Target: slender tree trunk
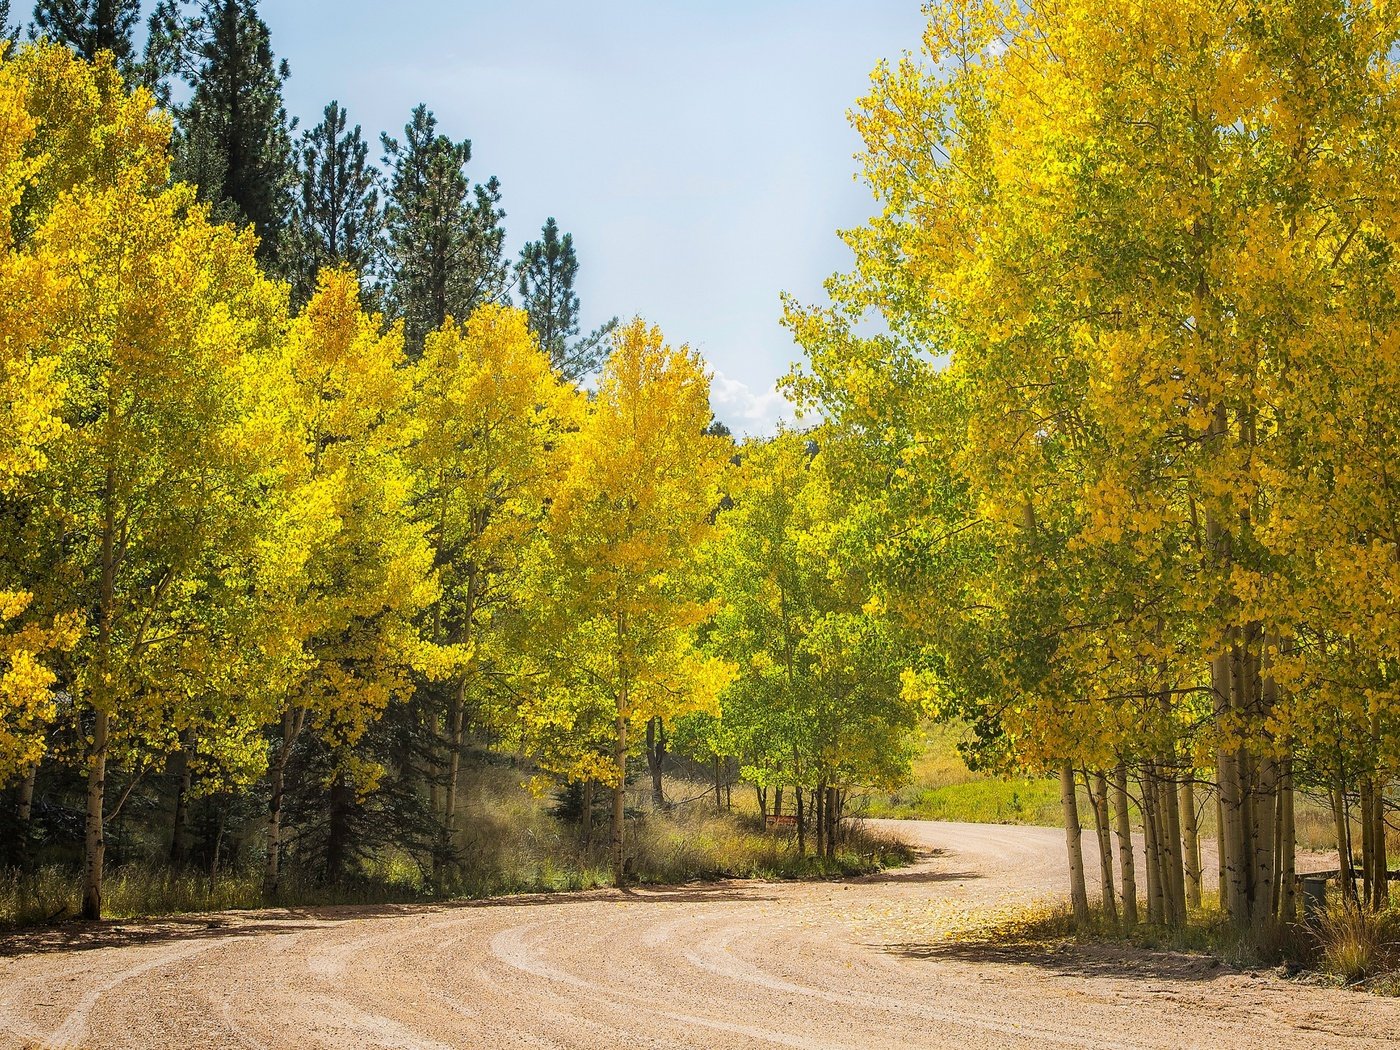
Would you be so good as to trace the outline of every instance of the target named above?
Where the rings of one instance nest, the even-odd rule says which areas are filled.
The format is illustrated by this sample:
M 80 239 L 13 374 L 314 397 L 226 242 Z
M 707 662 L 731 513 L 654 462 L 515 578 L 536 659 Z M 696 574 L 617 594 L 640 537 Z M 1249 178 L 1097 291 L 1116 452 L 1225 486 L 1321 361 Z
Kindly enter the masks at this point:
M 1163 865 L 1167 876 L 1164 880 L 1164 889 L 1169 894 L 1167 914 L 1170 924 L 1181 927 L 1186 921 L 1186 897 L 1184 868 L 1182 854 L 1182 837 L 1179 816 L 1176 784 L 1173 775 L 1159 775 L 1155 779 L 1159 802 L 1157 809 L 1162 818 Z
M 1115 771 L 1113 790 L 1116 830 L 1119 857 L 1124 923 L 1129 926 L 1135 926 L 1138 921 L 1138 909 L 1136 875 L 1127 792 L 1127 777 L 1126 768 L 1120 764 Z
M 1157 800 L 1149 773 L 1143 770 L 1139 780 L 1146 863 L 1148 920 L 1152 924 L 1166 924 L 1166 895 L 1164 891 L 1164 875 L 1162 862 L 1161 833 L 1161 824 L 1157 810 Z
M 826 856 L 832 860 L 836 860 L 836 843 L 840 840 L 841 820 L 841 795 L 840 788 L 829 787 L 826 791 Z
M 1255 863 L 1251 882 L 1254 891 L 1253 910 L 1257 925 L 1272 920 L 1279 912 L 1275 895 L 1278 879 L 1280 838 L 1278 828 L 1278 795 L 1281 776 L 1280 765 L 1271 754 L 1265 754 L 1254 762 L 1255 780 L 1252 786 L 1254 794 L 1252 812 L 1254 820 L 1252 830 Z M 1274 632 L 1260 630 L 1259 635 L 1262 640 L 1257 659 L 1257 668 L 1255 672 L 1257 695 L 1256 715 L 1261 725 L 1267 725 L 1278 703 L 1279 690 L 1274 675 L 1274 652 L 1282 648 L 1283 642 Z
M 666 752 L 665 727 L 660 717 L 654 717 L 648 721 L 646 729 L 646 750 L 648 765 L 652 786 L 652 803 L 654 811 L 663 811 L 666 806 L 662 781 L 663 765 Z
M 799 856 L 805 856 L 806 830 L 806 824 L 804 810 L 804 791 L 802 787 L 796 785 L 794 789 L 796 812 L 796 823 L 799 852 Z
M 1253 819 L 1254 869 L 1251 881 L 1253 892 L 1253 910 L 1258 920 L 1270 919 L 1277 913 L 1273 893 L 1276 880 L 1276 861 L 1274 852 L 1277 838 L 1274 824 L 1277 813 L 1278 770 L 1272 758 L 1264 757 L 1255 764 L 1255 791 L 1251 811 Z
M 1294 793 L 1292 775 L 1292 758 L 1283 759 L 1278 797 L 1278 830 L 1279 846 L 1277 852 L 1278 884 L 1276 889 L 1277 917 L 1283 922 L 1293 922 L 1296 918 L 1296 835 L 1294 811 Z
M 1217 783 L 1215 795 L 1215 802 L 1217 817 L 1217 888 L 1218 902 L 1222 911 L 1228 916 L 1225 828 L 1224 808 L 1221 794 Z M 1217 775 L 1219 780 L 1219 771 Z
M 264 866 L 263 893 L 268 900 L 275 899 L 279 888 L 282 839 L 282 814 L 285 795 L 285 774 L 294 742 L 304 718 L 304 712 L 289 709 L 283 712 L 282 739 L 276 756 L 269 769 L 270 791 Z
M 1248 851 L 1244 833 L 1242 785 L 1238 753 L 1223 745 L 1217 753 L 1219 788 L 1220 823 L 1218 837 L 1221 868 L 1220 896 L 1222 908 L 1236 926 L 1247 926 L 1251 920 L 1247 888 Z M 1232 656 L 1226 653 L 1212 661 L 1211 671 L 1217 721 L 1224 721 L 1230 716 L 1236 680 L 1232 670 Z
M 1099 849 L 1102 898 L 1102 906 L 1107 917 L 1116 926 L 1118 921 L 1113 870 L 1113 856 L 1108 799 L 1107 779 L 1103 773 L 1096 773 L 1091 781 L 1086 771 L 1086 789 L 1089 793 L 1094 812 L 1096 836 Z
M 176 868 L 181 868 L 185 865 L 188 855 L 188 804 L 192 783 L 192 773 L 189 750 L 192 742 L 186 737 L 182 742 L 181 748 L 174 753 L 171 760 L 179 779 L 175 800 L 169 856 L 170 864 Z
M 767 813 L 767 788 L 755 784 L 755 789 L 759 811 L 760 819 L 766 821 Z
M 336 774 L 329 793 L 329 815 L 326 854 L 326 875 L 329 881 L 338 882 L 342 880 L 348 868 L 349 846 L 350 787 L 344 773 Z
M 1190 908 L 1199 910 L 1202 904 L 1202 862 L 1194 787 L 1194 770 L 1188 769 L 1179 784 L 1178 797 L 1185 855 L 1186 899 Z
M 774 799 L 773 814 L 776 816 L 782 815 L 783 801 L 784 792 L 781 786 L 774 787 Z
M 1357 903 L 1354 871 L 1348 817 L 1344 791 L 1340 779 L 1332 788 L 1332 805 L 1335 831 L 1339 855 L 1339 878 L 1344 899 L 1352 903 Z
M 31 825 L 37 770 L 37 764 L 27 770 L 19 783 L 15 814 L 17 841 L 13 859 L 22 870 L 29 870 L 32 865 L 31 851 L 34 838 Z
M 1078 814 L 1074 771 L 1071 762 L 1064 762 L 1060 770 L 1060 781 L 1070 877 L 1072 910 L 1076 924 L 1087 925 L 1089 914 L 1082 849 L 1082 833 Z
M 217 828 L 209 868 L 209 884 L 211 892 L 215 889 L 220 871 L 220 864 L 223 842 L 225 833 L 227 810 L 226 801 L 223 797 L 219 797 L 217 803 Z
M 110 717 L 104 709 L 98 709 L 95 714 L 91 749 L 87 761 L 87 790 L 85 848 L 85 873 L 82 917 L 88 920 L 99 920 L 102 915 L 102 886 L 105 849 L 104 811 L 105 805 L 105 777 L 110 729 Z
M 715 755 L 713 761 L 714 792 L 715 800 L 715 807 L 717 811 L 723 811 L 722 762 L 721 756 Z
M 94 699 L 94 722 L 91 745 L 86 757 L 87 773 L 84 885 L 82 915 L 87 920 L 100 920 L 102 912 L 102 887 L 105 852 L 105 776 L 111 726 L 110 697 L 98 694 Z M 98 683 L 96 688 L 104 694 L 106 687 L 101 682 L 111 671 L 111 652 L 115 607 L 115 586 L 118 555 L 116 549 L 116 515 L 117 477 L 114 463 L 108 461 L 104 484 L 100 595 L 96 667 L 92 668 Z
M 1373 906 L 1378 910 L 1384 910 L 1389 904 L 1390 899 L 1389 886 L 1389 870 L 1388 845 L 1386 839 L 1387 826 L 1385 818 L 1384 775 L 1377 777 L 1374 782 L 1373 803 L 1373 841 L 1374 845 L 1376 877 Z
M 1362 866 L 1361 875 L 1363 890 L 1362 900 L 1368 909 L 1373 908 L 1376 897 L 1377 884 L 1374 865 L 1375 853 L 1373 840 L 1374 826 L 1371 777 L 1362 777 L 1358 788 L 1359 818 L 1361 834 L 1361 844 Z
M 16 815 L 20 832 L 27 835 L 32 817 L 32 811 L 37 771 L 37 766 L 31 766 L 20 781 L 17 800 Z
M 592 842 L 594 799 L 594 781 L 590 778 L 583 782 L 581 790 L 582 805 L 581 826 L 582 847 L 585 854 L 590 853 L 592 846 Z
M 812 801 L 812 811 L 814 819 L 815 837 L 815 852 L 818 857 L 825 858 L 826 851 L 825 785 L 819 783 L 813 794 Z
M 449 713 L 449 748 L 447 776 L 444 795 L 443 822 L 449 846 L 456 829 L 456 819 L 461 773 L 462 752 L 465 735 L 465 724 L 467 680 L 465 675 L 459 683 L 452 700 Z
M 624 834 L 627 744 L 627 724 L 625 716 L 619 713 L 615 721 L 614 760 L 614 775 L 616 779 L 612 802 L 611 839 L 611 856 L 614 884 L 620 888 L 625 886 Z

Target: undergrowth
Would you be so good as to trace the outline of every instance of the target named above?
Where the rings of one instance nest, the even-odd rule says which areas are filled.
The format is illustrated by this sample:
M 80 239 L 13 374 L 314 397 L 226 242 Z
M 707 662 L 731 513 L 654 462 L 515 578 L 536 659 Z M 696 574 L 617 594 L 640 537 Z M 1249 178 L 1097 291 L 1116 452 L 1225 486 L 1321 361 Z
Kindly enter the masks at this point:
M 1092 906 L 1088 923 L 1076 923 L 1068 905 L 1043 906 L 1027 910 L 982 931 L 980 939 L 1002 946 L 1050 947 L 1072 941 L 1082 944 L 1128 944 L 1143 950 L 1197 953 L 1211 956 L 1235 968 L 1244 970 L 1277 967 L 1283 976 L 1333 982 L 1385 995 L 1400 996 L 1400 905 L 1375 913 L 1335 899 L 1326 910 L 1297 922 L 1272 924 L 1260 930 L 1241 930 L 1228 921 L 1214 901 L 1207 901 L 1182 928 L 1143 923 L 1128 927 L 1114 921 L 1099 905 Z
M 138 861 L 110 869 L 104 882 L 104 913 L 113 920 L 260 907 L 270 904 L 295 907 L 386 904 L 485 898 L 510 894 L 585 890 L 611 884 L 605 821 L 594 828 L 592 845 L 583 846 L 579 827 L 555 818 L 548 803 L 489 771 L 467 782 L 464 792 L 468 817 L 455 842 L 455 860 L 435 868 L 404 853 L 382 854 L 361 865 L 352 879 L 323 883 L 289 865 L 275 902 L 263 899 L 261 869 L 233 870 L 214 877 L 193 871 L 173 871 L 163 864 Z M 908 863 L 913 855 L 905 845 L 848 820 L 842 844 L 832 859 L 814 858 L 810 840 L 801 854 L 791 831 L 766 832 L 756 815 L 719 811 L 701 802 L 662 813 L 646 812 L 638 798 L 628 818 L 626 849 L 629 882 L 657 885 L 724 878 L 779 879 L 848 876 Z M 26 873 L 0 868 L 0 927 L 59 922 L 79 914 L 81 888 L 80 871 L 72 864 L 48 864 Z

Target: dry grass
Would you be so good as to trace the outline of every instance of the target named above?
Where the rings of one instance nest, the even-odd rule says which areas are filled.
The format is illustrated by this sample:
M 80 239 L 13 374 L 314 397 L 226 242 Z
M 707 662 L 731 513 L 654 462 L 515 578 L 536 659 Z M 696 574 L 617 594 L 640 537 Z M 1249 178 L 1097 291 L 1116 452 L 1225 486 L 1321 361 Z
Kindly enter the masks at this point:
M 1327 911 L 1302 923 L 1273 923 L 1259 930 L 1242 931 L 1234 927 L 1219 910 L 1218 902 L 1208 897 L 1203 908 L 1193 913 L 1185 928 L 1169 928 L 1142 924 L 1128 929 L 1113 923 L 1097 905 L 1092 906 L 1088 924 L 1076 924 L 1067 905 L 1060 904 L 1024 909 L 978 932 L 988 944 L 1052 951 L 1069 944 L 1127 944 L 1151 952 L 1176 952 L 1208 956 L 1241 970 L 1277 967 L 1286 975 L 1329 979 L 1382 995 L 1400 995 L 1400 906 L 1375 914 L 1335 900 Z
M 495 765 L 470 769 L 463 785 L 463 825 L 456 840 L 458 862 L 434 872 L 404 853 L 389 853 L 373 858 L 348 883 L 328 885 L 300 878 L 294 868 L 285 875 L 278 902 L 287 906 L 400 903 L 586 889 L 611 884 L 605 822 L 596 826 L 592 848 L 583 849 L 578 828 L 555 819 L 552 799 L 530 794 L 521 773 Z M 630 799 L 626 846 L 630 876 L 639 883 L 672 884 L 715 878 L 795 878 L 866 873 L 912 860 L 908 847 L 864 830 L 857 821 L 848 822 L 846 841 L 829 862 L 799 851 L 793 834 L 765 832 L 755 814 L 715 810 L 713 801 L 692 803 L 666 813 L 650 813 L 640 794 Z M 131 918 L 263 907 L 260 870 L 228 872 L 214 881 L 205 875 L 134 864 L 110 870 L 105 881 L 105 913 L 113 918 Z M 80 903 L 80 875 L 73 867 L 49 866 L 29 874 L 0 870 L 0 926 L 44 924 L 76 916 Z M 699 793 L 696 785 L 676 784 L 672 793 L 678 799 Z
M 1309 921 L 1308 926 L 1317 943 L 1318 969 L 1348 984 L 1360 984 L 1373 981 L 1386 989 L 1400 989 L 1400 909 L 1393 907 L 1377 914 L 1337 900 L 1324 912 Z

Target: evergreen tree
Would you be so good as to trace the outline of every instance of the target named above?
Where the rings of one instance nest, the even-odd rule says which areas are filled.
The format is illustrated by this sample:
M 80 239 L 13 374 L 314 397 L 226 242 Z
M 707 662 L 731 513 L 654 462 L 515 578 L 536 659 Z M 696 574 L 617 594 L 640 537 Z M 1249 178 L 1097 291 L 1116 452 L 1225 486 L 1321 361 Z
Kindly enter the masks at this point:
M 187 16 L 170 0 L 152 13 L 147 77 L 160 82 L 176 74 L 186 80 L 192 90 L 190 100 L 177 110 L 177 176 L 198 186 L 200 199 L 213 205 L 216 217 L 252 224 L 261 241 L 258 254 L 263 263 L 274 259 L 290 211 L 293 165 L 290 129 L 281 89 L 290 72 L 285 61 L 278 64 L 272 51 L 268 27 L 258 15 L 257 0 L 201 0 L 198 15 Z
M 304 304 L 315 291 L 318 273 L 326 267 L 343 266 L 357 272 L 363 284 L 372 266 L 382 223 L 377 171 L 368 160 L 369 148 L 359 125 L 349 128 L 346 110 L 333 100 L 325 109 L 322 122 L 302 136 L 298 158 L 299 189 L 294 198 L 283 262 L 291 280 L 295 302 Z
M 565 379 L 576 381 L 596 371 L 607 356 L 609 345 L 606 338 L 617 325 L 616 317 L 582 339 L 575 339 L 579 334 L 580 302 L 574 288 L 579 265 L 570 233 L 561 236 L 555 219 L 550 216 L 542 229 L 541 240 L 528 243 L 522 249 L 516 271 L 522 307 L 527 313 L 531 330 L 549 355 L 556 369 Z
M 132 34 L 140 15 L 140 0 L 38 0 L 34 8 L 34 33 L 67 46 L 84 59 L 91 61 L 103 50 L 112 52 L 121 68 L 129 67 L 134 53 Z M 8 0 L 0 14 L 0 26 L 8 25 Z
M 385 214 L 391 311 L 404 320 L 408 349 L 414 354 L 420 353 L 426 334 L 440 327 L 449 316 L 465 320 L 479 304 L 504 300 L 507 294 L 508 269 L 505 259 L 499 182 L 495 177 L 473 187 L 464 169 L 471 157 L 470 140 L 457 142 L 438 132 L 435 116 L 421 103 L 413 112 L 401 142 L 385 134 L 382 138 L 386 164 L 392 169 Z

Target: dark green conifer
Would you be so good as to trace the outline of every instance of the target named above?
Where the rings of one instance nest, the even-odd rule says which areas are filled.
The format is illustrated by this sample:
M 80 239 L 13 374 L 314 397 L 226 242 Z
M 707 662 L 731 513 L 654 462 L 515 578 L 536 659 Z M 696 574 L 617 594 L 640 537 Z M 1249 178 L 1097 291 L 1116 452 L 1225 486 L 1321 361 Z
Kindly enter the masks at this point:
M 387 273 L 390 307 L 404 321 L 409 352 L 418 352 L 427 333 L 440 326 L 448 316 L 464 319 L 480 304 L 507 298 L 508 267 L 504 259 L 504 212 L 499 208 L 500 190 L 497 178 L 473 186 L 464 170 L 471 157 L 470 141 L 456 142 L 438 131 L 436 119 L 424 104 L 417 106 L 400 141 L 384 134 L 382 141 L 390 179 L 385 211 Z
M 230 221 L 252 223 L 261 240 L 259 256 L 265 263 L 275 260 L 290 212 L 293 169 L 291 133 L 281 91 L 289 72 L 287 63 L 275 60 L 268 28 L 259 15 L 257 0 L 200 0 L 192 15 L 176 0 L 162 0 L 151 17 L 146 74 L 168 101 L 170 78 L 184 79 L 191 90 L 189 101 L 176 107 L 176 176 L 197 186 L 201 199 L 212 205 L 216 216 Z
M 307 301 L 314 291 L 318 273 L 329 266 L 345 266 L 357 272 L 366 286 L 373 267 L 382 226 L 378 173 L 368 159 L 369 147 L 358 124 L 350 129 L 346 110 L 333 100 L 324 110 L 322 122 L 302 135 L 297 161 L 299 180 L 282 258 L 298 305 Z
M 579 265 L 571 234 L 561 234 L 554 218 L 550 217 L 542 228 L 540 241 L 526 243 L 515 268 L 521 305 L 528 315 L 530 327 L 562 376 L 576 381 L 596 371 L 607 356 L 607 336 L 617 325 L 616 317 L 580 340 L 580 304 L 575 285 Z
M 129 71 L 134 53 L 132 34 L 140 16 L 140 0 L 38 0 L 34 8 L 34 34 L 67 46 L 84 59 L 91 61 L 102 51 L 112 51 L 120 68 Z M 8 24 L 9 4 L 7 0 L 0 15 L 0 27 Z

